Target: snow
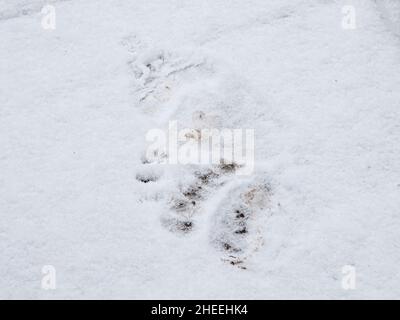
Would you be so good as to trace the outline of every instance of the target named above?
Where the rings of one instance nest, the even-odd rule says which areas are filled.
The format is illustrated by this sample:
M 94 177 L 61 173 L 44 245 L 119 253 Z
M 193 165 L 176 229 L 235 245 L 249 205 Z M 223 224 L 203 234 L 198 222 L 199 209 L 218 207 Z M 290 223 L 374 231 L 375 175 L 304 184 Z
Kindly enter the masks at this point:
M 0 206 L 0 299 L 108 298 L 141 299 L 255 299 L 304 298 L 343 299 L 398 298 L 400 294 L 400 124 L 399 2 L 395 0 L 274 0 L 228 1 L 94 0 L 78 1 L 0 0 Z M 223 168 L 167 165 L 160 163 L 146 163 L 146 133 L 153 128 L 165 129 L 173 119 L 182 127 L 205 126 L 192 118 L 203 111 L 208 125 L 255 130 L 255 173 L 244 178 Z M 52 2 L 57 12 L 57 30 L 44 30 L 41 25 L 41 7 Z M 43 265 L 53 265 L 57 273 L 57 289 L 44 291 L 41 287 Z M 243 238 L 231 232 L 238 227 L 232 213 L 238 206 L 252 213 L 246 219 L 247 234 Z M 356 30 L 342 29 L 342 6 L 351 4 L 356 10 Z M 357 274 L 356 289 L 342 289 L 342 268 L 346 265 L 355 266 Z M 220 242 L 228 241 L 241 248 L 240 263 L 229 258 L 232 248 L 225 252 Z M 194 192 L 196 204 L 191 207 L 182 193 L 200 185 L 203 189 Z M 185 202 L 178 208 L 170 209 L 177 201 Z

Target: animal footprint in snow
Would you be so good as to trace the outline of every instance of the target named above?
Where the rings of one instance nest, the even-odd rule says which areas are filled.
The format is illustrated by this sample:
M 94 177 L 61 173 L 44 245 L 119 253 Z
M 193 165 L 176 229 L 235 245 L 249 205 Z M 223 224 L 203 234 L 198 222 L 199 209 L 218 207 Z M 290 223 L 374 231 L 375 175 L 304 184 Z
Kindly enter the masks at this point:
M 235 172 L 227 170 L 225 165 L 220 165 L 204 168 L 200 168 L 192 173 L 192 180 L 188 183 L 184 183 L 179 187 L 177 192 L 171 194 L 167 202 L 169 209 L 162 219 L 163 225 L 167 227 L 170 231 L 187 233 L 192 231 L 195 224 L 196 217 L 203 208 L 203 205 L 215 190 L 224 184 L 228 178 L 230 174 Z M 181 227 L 183 222 L 185 227 Z
M 183 84 L 190 83 L 190 79 L 193 78 L 190 74 L 199 71 L 197 69 L 204 65 L 205 60 L 190 54 L 184 59 L 175 54 L 161 50 L 147 50 L 133 59 L 131 65 L 135 79 L 135 92 L 138 97 L 138 104 L 144 108 L 144 111 L 152 113 L 157 112 L 175 95 L 177 95 Z
M 201 215 L 207 215 L 212 211 L 214 223 L 206 232 L 210 232 L 211 241 L 214 247 L 223 253 L 223 259 L 243 268 L 244 261 L 262 244 L 261 227 L 270 192 L 266 184 L 254 182 L 251 178 L 246 182 L 230 187 L 237 180 L 234 176 L 242 169 L 246 169 L 241 161 L 229 162 L 222 161 L 218 164 L 192 164 L 186 165 L 168 164 L 174 158 L 170 152 L 179 152 L 182 145 L 198 146 L 213 137 L 211 132 L 243 125 L 242 109 L 244 105 L 250 108 L 253 104 L 243 85 L 240 77 L 232 76 L 231 70 L 215 63 L 214 59 L 204 58 L 192 53 L 174 53 L 163 50 L 145 50 L 142 45 L 138 51 L 133 46 L 131 50 L 135 55 L 131 63 L 134 76 L 136 104 L 146 112 L 150 114 L 165 127 L 173 121 L 186 129 L 184 136 L 186 141 L 176 141 L 177 150 L 170 150 L 165 146 L 152 145 L 147 148 L 146 155 L 141 158 L 143 167 L 136 175 L 137 182 L 143 183 L 145 198 L 160 202 L 165 209 L 160 218 L 162 226 L 175 234 L 182 236 L 205 229 L 200 228 L 205 219 L 200 219 Z M 209 205 L 223 188 L 227 188 L 227 192 L 216 209 L 210 209 Z M 209 147 L 219 146 L 218 141 L 211 140 Z M 205 148 L 214 162 L 215 159 L 209 148 Z M 162 167 L 161 174 L 157 168 Z
M 261 228 L 263 220 L 265 217 L 265 209 L 267 208 L 271 191 L 269 186 L 264 183 L 246 182 L 232 188 L 227 191 L 226 195 L 215 211 L 210 235 L 212 244 L 219 250 L 224 253 L 223 259 L 234 265 L 242 266 L 246 259 L 262 245 L 262 239 Z

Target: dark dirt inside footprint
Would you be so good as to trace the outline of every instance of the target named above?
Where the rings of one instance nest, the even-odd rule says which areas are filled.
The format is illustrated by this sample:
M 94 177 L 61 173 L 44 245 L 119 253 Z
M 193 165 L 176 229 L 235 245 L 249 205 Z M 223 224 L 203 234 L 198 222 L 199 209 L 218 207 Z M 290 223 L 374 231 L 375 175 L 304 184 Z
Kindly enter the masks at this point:
M 186 219 L 182 220 L 174 218 L 175 219 L 167 219 L 163 221 L 164 226 L 170 231 L 175 233 L 186 234 L 192 231 L 195 224 L 191 221 Z
M 232 259 L 228 260 L 231 265 L 236 266 L 240 268 L 246 270 L 247 268 L 241 264 L 245 263 L 244 262 L 244 261 L 231 256 L 230 258 Z
M 248 218 L 249 214 L 248 210 L 245 208 L 238 208 L 240 209 L 236 209 L 234 210 L 235 218 L 238 220 L 244 220 Z
M 227 242 L 223 242 L 222 245 L 223 249 L 228 252 L 234 252 L 236 253 L 241 251 L 240 249 L 235 247 L 231 244 Z
M 236 214 L 237 212 L 236 217 L 237 219 L 241 219 L 245 218 L 245 215 L 239 211 L 237 209 Z
M 181 211 L 185 211 L 196 206 L 196 201 L 192 200 L 184 199 L 178 199 L 173 202 L 171 209 L 175 209 L 174 210 L 179 212 Z
M 224 173 L 234 173 L 240 166 L 238 164 L 234 163 L 226 163 L 222 161 L 220 165 L 218 165 L 218 168 Z
M 145 183 L 154 182 L 158 180 L 158 176 L 151 174 L 146 174 L 138 173 L 136 176 L 136 180 L 141 181 L 139 182 Z
M 248 232 L 246 227 L 243 227 L 235 231 L 236 234 L 246 234 Z
M 208 184 L 212 180 L 218 178 L 219 176 L 217 173 L 210 169 L 207 170 L 203 172 L 201 171 L 197 171 L 195 172 L 195 176 L 204 184 Z
M 246 208 L 240 208 L 234 210 L 234 214 L 235 218 L 234 219 L 234 223 L 237 227 L 234 232 L 234 233 L 239 235 L 243 235 L 248 233 L 247 220 L 249 217 L 250 213 L 248 209 Z
M 200 185 L 194 185 L 196 186 L 191 186 L 184 191 L 183 190 L 183 194 L 186 198 L 190 199 L 194 199 L 198 200 L 202 198 L 202 197 L 200 193 L 203 191 L 203 187 Z
M 179 221 L 177 224 L 177 228 L 178 230 L 183 232 L 186 233 L 192 230 L 193 228 L 193 223 L 190 221 Z

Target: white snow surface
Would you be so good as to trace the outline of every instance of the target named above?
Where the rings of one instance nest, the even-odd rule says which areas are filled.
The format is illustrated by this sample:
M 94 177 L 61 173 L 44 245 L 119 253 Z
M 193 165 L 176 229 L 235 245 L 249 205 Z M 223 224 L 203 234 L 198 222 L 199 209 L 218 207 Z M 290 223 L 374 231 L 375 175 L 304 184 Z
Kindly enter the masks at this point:
M 0 0 L 0 298 L 5 299 L 282 299 L 337 299 L 400 298 L 400 5 L 398 0 L 195 0 L 191 1 L 135 0 L 87 0 L 83 1 Z M 170 231 L 165 224 L 168 219 L 168 198 L 193 180 L 193 168 L 142 164 L 148 129 L 164 127 L 171 119 L 189 126 L 192 113 L 200 110 L 217 115 L 221 126 L 255 129 L 256 167 L 254 175 L 244 180 L 234 175 L 225 175 L 219 188 L 212 186 L 201 210 L 195 214 L 193 231 L 185 234 Z M 257 208 L 245 250 L 251 250 L 244 269 L 226 262 L 213 239 L 230 233 L 229 213 L 241 191 L 256 181 L 268 182 L 268 205 Z M 41 8 L 46 3 L 54 4 L 57 15 L 57 30 L 44 30 L 41 26 Z M 42 290 L 43 265 L 56 267 L 57 285 L 56 290 Z M 356 30 L 342 29 L 342 6 L 351 4 L 356 10 Z M 355 266 L 357 274 L 356 289 L 342 289 L 342 268 L 346 265 Z M 156 179 L 145 184 L 135 178 L 142 175 Z

